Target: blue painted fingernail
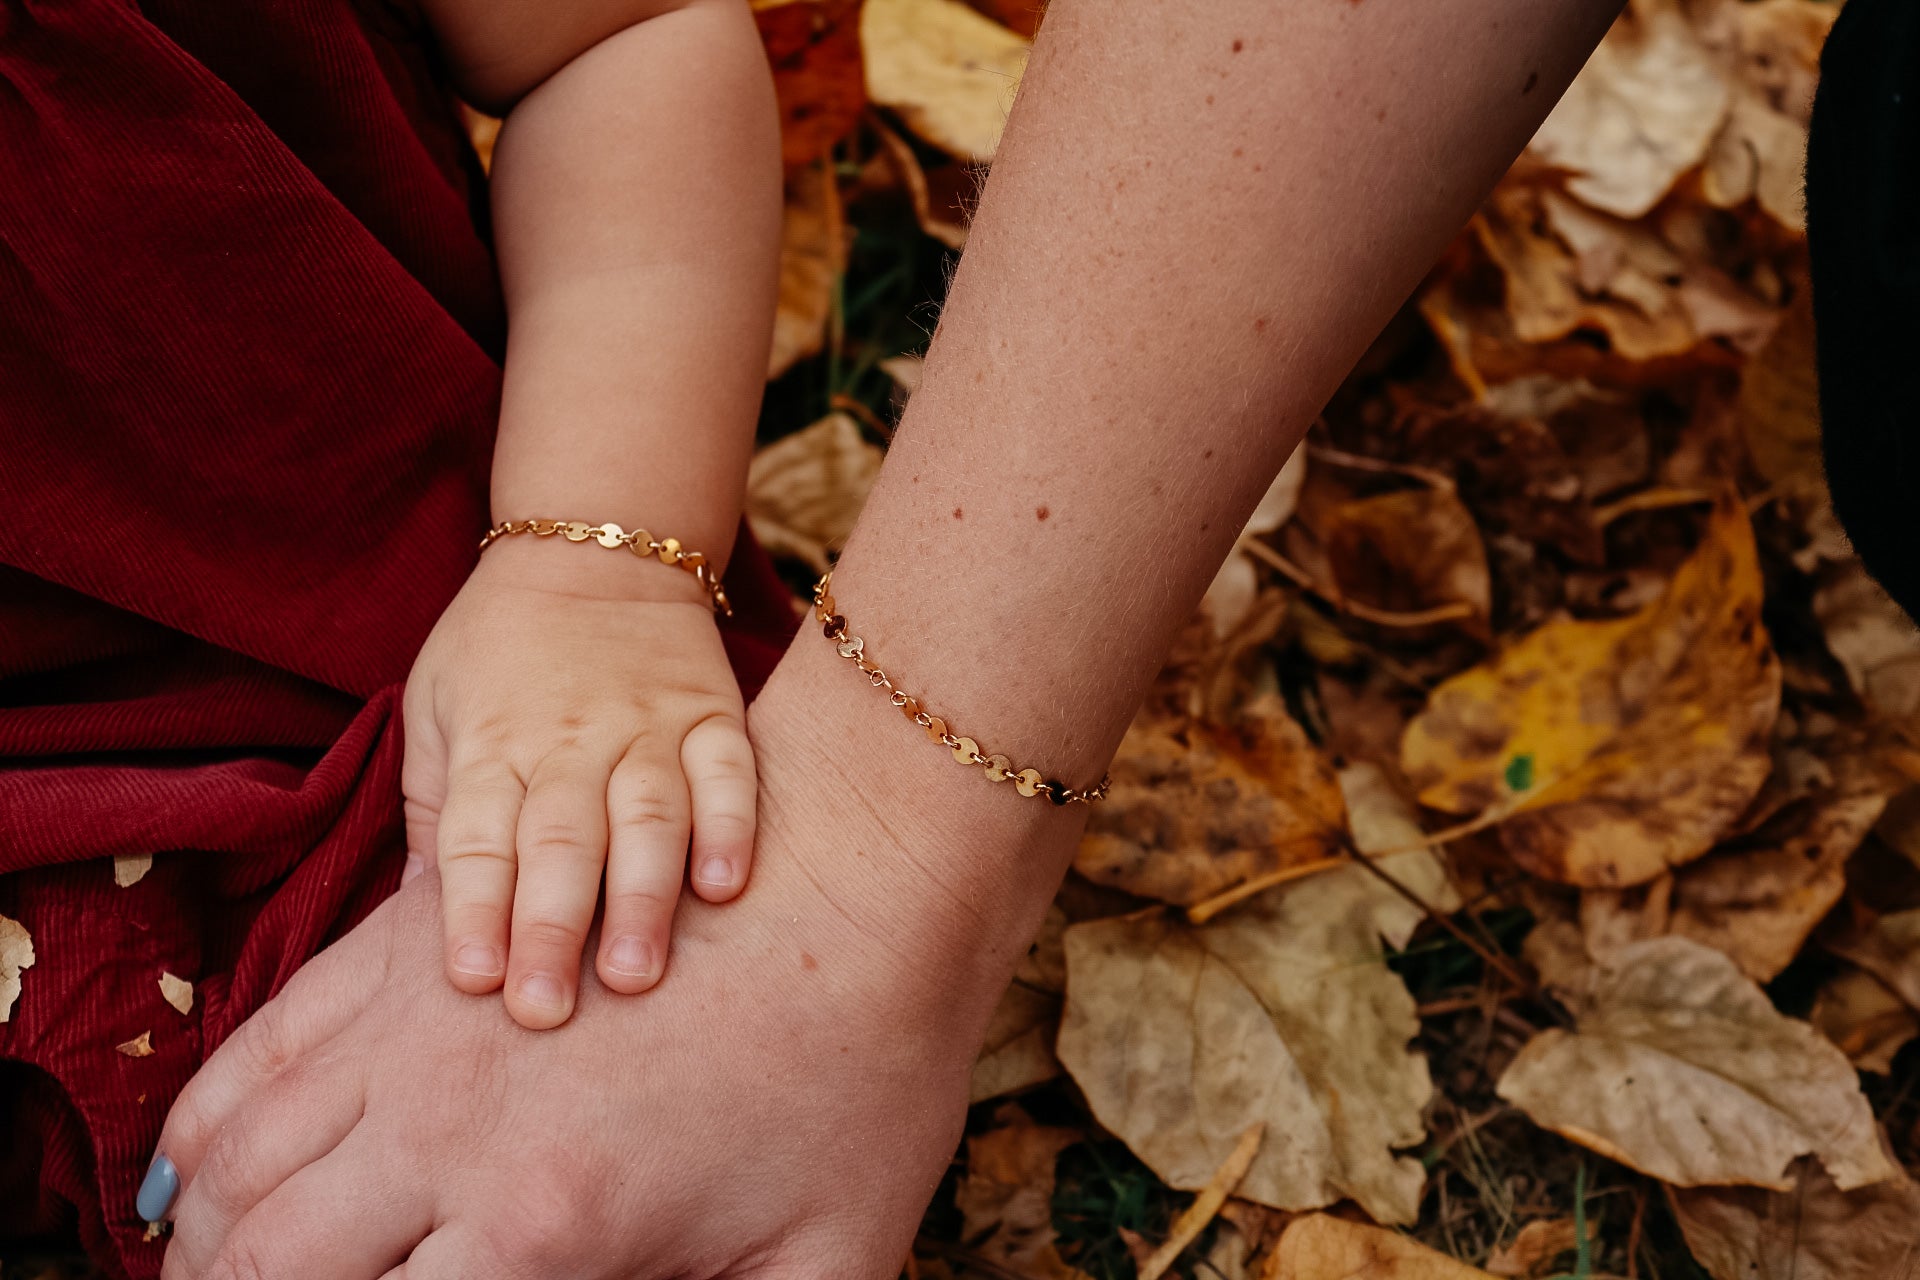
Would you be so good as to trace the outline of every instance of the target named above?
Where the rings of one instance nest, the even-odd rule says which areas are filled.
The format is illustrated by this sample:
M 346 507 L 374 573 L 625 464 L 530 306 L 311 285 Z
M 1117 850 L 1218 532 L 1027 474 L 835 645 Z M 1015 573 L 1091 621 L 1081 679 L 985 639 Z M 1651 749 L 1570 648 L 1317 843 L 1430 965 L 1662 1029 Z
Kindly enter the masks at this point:
M 180 1188 L 178 1171 L 165 1155 L 157 1155 L 146 1174 L 137 1194 L 136 1209 L 141 1219 L 148 1222 L 165 1222 Z

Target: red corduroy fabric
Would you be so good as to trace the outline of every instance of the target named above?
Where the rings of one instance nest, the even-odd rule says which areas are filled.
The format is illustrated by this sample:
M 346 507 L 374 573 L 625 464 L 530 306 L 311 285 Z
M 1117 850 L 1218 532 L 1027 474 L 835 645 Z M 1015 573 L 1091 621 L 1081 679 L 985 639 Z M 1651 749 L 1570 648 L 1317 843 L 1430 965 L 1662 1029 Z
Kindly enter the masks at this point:
M 208 1051 L 396 885 L 401 862 L 399 687 L 424 636 L 471 566 L 483 527 L 503 325 L 485 228 L 483 185 L 417 13 L 373 0 L 0 0 L 0 892 L 0 912 L 26 925 L 38 956 L 0 1040 L 0 1241 L 72 1230 L 115 1276 L 157 1277 L 162 1245 L 143 1241 L 132 1199 L 169 1103 Z M 785 591 L 745 532 L 727 579 L 737 610 L 728 646 L 749 697 L 768 673 L 794 623 Z M 162 971 L 194 982 L 195 1004 L 183 1017 L 159 997 Z M 154 854 L 147 877 L 120 889 L 111 857 Z M 114 1051 L 150 1031 L 151 1057 Z

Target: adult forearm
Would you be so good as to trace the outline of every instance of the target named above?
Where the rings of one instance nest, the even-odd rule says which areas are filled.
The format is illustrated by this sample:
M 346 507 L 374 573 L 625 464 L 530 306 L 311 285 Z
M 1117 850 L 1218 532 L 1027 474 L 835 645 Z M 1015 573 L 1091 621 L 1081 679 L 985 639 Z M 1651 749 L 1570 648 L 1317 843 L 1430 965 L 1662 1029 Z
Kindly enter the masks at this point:
M 914 399 L 835 579 L 835 598 L 876 661 L 964 731 L 1077 787 L 1098 779 L 1178 626 L 1191 612 L 1248 514 L 1323 402 L 1517 153 L 1605 30 L 1620 0 L 1315 0 L 1196 0 L 1148 5 L 1053 0 Z
M 723 566 L 735 532 L 770 338 L 780 215 L 778 120 L 763 54 L 748 8 L 737 0 L 696 0 L 610 35 L 560 69 L 513 107 L 496 146 L 492 193 L 499 261 L 511 321 L 492 504 L 497 520 L 542 515 L 644 525 L 659 538 L 671 535 Z M 522 538 L 487 554 L 547 555 L 541 571 L 610 573 L 615 565 Z M 662 585 L 693 588 L 686 575 L 654 575 Z

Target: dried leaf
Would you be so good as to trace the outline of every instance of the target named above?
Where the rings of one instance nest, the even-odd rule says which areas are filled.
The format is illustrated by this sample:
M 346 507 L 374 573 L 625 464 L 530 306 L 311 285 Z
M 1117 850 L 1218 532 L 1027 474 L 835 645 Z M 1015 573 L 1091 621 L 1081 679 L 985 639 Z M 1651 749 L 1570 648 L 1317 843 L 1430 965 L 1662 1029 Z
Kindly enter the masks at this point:
M 1342 593 L 1374 608 L 1413 615 L 1465 603 L 1472 612 L 1463 622 L 1477 634 L 1486 634 L 1491 608 L 1491 576 L 1479 529 L 1468 509 L 1451 489 L 1427 488 L 1392 492 L 1342 503 L 1334 509 L 1322 532 L 1329 562 Z
M 1710 148 L 1701 177 L 1701 192 L 1711 204 L 1731 208 L 1751 198 L 1785 228 L 1799 232 L 1805 228 L 1802 182 L 1809 117 L 1820 52 L 1837 11 L 1835 6 L 1804 0 L 1763 0 L 1759 3 L 1717 2 L 1700 5 L 1695 27 L 1739 78 L 1728 116 Z
M 860 23 L 868 91 L 872 101 L 895 111 L 915 135 L 963 159 L 984 163 L 992 159 L 1028 54 L 1030 41 L 955 0 L 867 0 Z
M 163 972 L 159 980 L 159 987 L 164 1000 L 183 1015 L 190 1013 L 193 1005 L 193 984 L 168 972 Z
M 1203 606 L 1216 638 L 1223 638 L 1248 617 L 1257 596 L 1259 576 L 1253 560 L 1245 549 L 1249 542 L 1277 531 L 1293 516 L 1307 473 L 1307 449 L 1297 448 L 1271 484 L 1236 541 L 1234 552 L 1225 560 L 1206 593 Z
M 996 1127 L 967 1139 L 967 1166 L 954 1197 L 963 1218 L 963 1237 L 980 1257 L 1025 1276 L 1063 1280 L 1082 1280 L 1082 1274 L 1064 1262 L 1056 1252 L 1051 1212 L 1056 1160 L 1061 1151 L 1082 1141 L 1084 1135 L 1071 1129 L 1038 1126 L 1019 1108 L 1009 1104 L 996 1113 Z
M 1397 1232 L 1319 1214 L 1299 1219 L 1287 1228 L 1269 1262 L 1265 1280 L 1491 1280 L 1486 1272 L 1451 1259 Z
M 1264 1124 L 1257 1124 L 1246 1132 L 1213 1177 L 1170 1226 L 1166 1239 L 1138 1268 L 1138 1280 L 1160 1280 L 1220 1211 L 1246 1174 L 1258 1150 L 1264 1135 Z
M 1637 884 L 1703 854 L 1737 820 L 1771 769 L 1767 743 L 1780 700 L 1781 672 L 1760 619 L 1763 586 L 1751 527 L 1739 502 L 1730 496 L 1717 503 L 1701 542 L 1658 601 L 1624 618 L 1598 621 L 1555 619 L 1509 645 L 1488 662 L 1439 685 L 1401 739 L 1401 766 L 1424 804 L 1443 811 L 1500 818 L 1501 841 L 1522 867 L 1546 878 L 1595 888 Z
M 1824 568 L 1812 602 L 1813 614 L 1823 630 L 1827 646 L 1847 674 L 1850 685 L 1866 704 L 1892 720 L 1910 724 L 1920 722 L 1920 631 L 1857 561 L 1852 559 Z
M 9 1021 L 12 1009 L 22 990 L 22 972 L 36 963 L 32 940 L 24 926 L 15 920 L 0 915 L 0 1024 Z
M 784 164 L 791 170 L 820 160 L 837 141 L 849 134 L 858 122 L 866 103 L 859 33 L 860 0 L 753 0 L 752 8 L 770 64 L 782 120 L 782 147 Z
M 1095 882 L 1179 905 L 1191 905 L 1281 868 L 1320 861 L 1340 850 L 1344 808 L 1336 775 L 1275 694 L 1255 698 L 1230 728 L 1152 719 L 1135 723 L 1111 768 L 1112 786 L 1106 801 L 1092 810 L 1074 868 Z
M 801 170 L 788 180 L 782 232 L 777 304 L 768 373 L 769 380 L 776 379 L 800 360 L 819 353 L 824 344 L 826 327 L 831 314 L 836 282 L 845 268 L 847 243 L 842 205 L 829 166 L 822 164 Z
M 1676 1185 L 1735 1184 L 1788 1189 L 1790 1165 L 1800 1154 L 1816 1154 L 1845 1189 L 1861 1186 L 1892 1175 L 1852 1065 L 1806 1024 L 1777 1013 L 1762 992 L 1723 954 L 1683 938 L 1660 938 L 1623 948 L 1592 976 L 1591 993 L 1576 1009 L 1577 1030 L 1549 1029 L 1532 1038 L 1498 1082 L 1497 1092 L 1543 1126 L 1651 1176 Z
M 1023 959 L 993 1015 L 970 1077 L 970 1104 L 1022 1090 L 1058 1076 L 1063 1070 L 1053 1050 L 1063 1003 L 1065 972 L 1063 941 L 1067 918 L 1057 905 L 1050 908 L 1039 935 Z
M 835 411 L 803 430 L 768 445 L 754 457 L 748 473 L 747 513 L 754 535 L 774 555 L 798 558 L 819 574 L 827 570 L 830 552 L 837 552 L 852 529 L 882 462 L 882 451 L 864 438 L 857 423 L 849 415 Z
M 131 1058 L 140 1058 L 153 1055 L 154 1051 L 151 1042 L 151 1031 L 145 1031 L 135 1038 L 115 1046 L 117 1052 Z
M 1811 1024 L 1841 1049 L 1858 1069 L 1884 1075 L 1892 1070 L 1893 1058 L 1904 1045 L 1920 1034 L 1920 1018 L 1895 992 L 1878 979 L 1861 969 L 1848 967 L 1831 978 L 1818 992 L 1809 1017 Z
M 1633 0 L 1528 146 L 1531 154 L 1547 164 L 1572 171 L 1567 190 L 1589 206 L 1623 217 L 1636 218 L 1650 211 L 1686 172 L 1702 162 L 1730 107 L 1732 92 L 1725 69 L 1703 43 L 1676 0 Z
M 1826 940 L 1828 948 L 1876 977 L 1916 1010 L 1920 1012 L 1920 907 L 1882 914 Z
M 1419 1028 L 1411 996 L 1385 963 L 1381 942 L 1402 947 L 1425 915 L 1363 866 L 1352 865 L 1263 892 L 1202 926 L 1189 926 L 1158 912 L 1073 925 L 1066 933 L 1067 1005 L 1057 1051 L 1103 1125 L 1117 1134 L 1170 1185 L 1189 1190 L 1204 1186 L 1249 1127 L 1265 1121 L 1267 1138 L 1237 1194 L 1280 1209 L 1312 1209 L 1350 1195 L 1380 1221 L 1413 1222 L 1424 1178 L 1418 1162 L 1393 1153 L 1423 1137 L 1422 1109 L 1432 1092 L 1424 1060 L 1407 1047 Z M 1457 905 L 1440 860 L 1424 849 L 1378 859 L 1387 872 L 1442 911 Z
M 1713 1280 L 1904 1280 L 1920 1273 L 1920 1187 L 1902 1171 L 1875 1185 L 1843 1192 L 1814 1160 L 1796 1161 L 1788 1190 L 1716 1187 L 1671 1190 L 1670 1199 L 1690 1251 Z
M 1814 335 L 1810 291 L 1803 291 L 1785 313 L 1765 347 L 1743 368 L 1737 410 L 1755 468 L 1773 484 L 1817 495 L 1821 503 L 1826 501 L 1821 445 L 1817 379 L 1814 364 Z
M 119 855 L 114 858 L 114 878 L 117 885 L 122 888 L 129 887 L 138 882 L 148 873 L 153 863 L 153 854 L 141 854 Z
M 1511 1243 L 1495 1250 L 1485 1263 L 1485 1269 L 1494 1276 L 1530 1278 L 1550 1269 L 1559 1257 L 1578 1248 L 1579 1236 L 1576 1224 L 1571 1218 L 1536 1219 L 1524 1225 Z M 1596 1236 L 1590 1223 L 1589 1238 Z

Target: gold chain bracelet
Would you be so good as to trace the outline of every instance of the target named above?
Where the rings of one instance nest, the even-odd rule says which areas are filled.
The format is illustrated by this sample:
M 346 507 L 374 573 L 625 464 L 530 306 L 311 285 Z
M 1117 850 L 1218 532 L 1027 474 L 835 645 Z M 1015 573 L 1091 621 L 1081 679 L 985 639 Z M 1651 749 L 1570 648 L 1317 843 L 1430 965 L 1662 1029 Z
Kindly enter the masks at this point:
M 886 690 L 892 705 L 901 710 L 905 717 L 926 731 L 930 739 L 950 749 L 959 763 L 984 767 L 987 779 L 994 782 L 1011 782 L 1020 796 L 1042 796 L 1058 807 L 1073 803 L 1090 803 L 1106 798 L 1111 777 L 1103 777 L 1095 788 L 1076 790 L 1046 777 L 1033 768 L 1016 769 L 1006 755 L 984 753 L 975 739 L 952 733 L 944 720 L 925 711 L 918 699 L 895 686 L 887 674 L 865 656 L 863 639 L 848 632 L 845 618 L 836 613 L 830 590 L 831 570 L 816 583 L 813 600 L 814 618 L 822 625 L 826 638 L 835 643 L 838 654 L 854 663 L 874 687 Z
M 685 550 L 677 539 L 656 540 L 644 529 L 628 532 L 616 523 L 590 524 L 583 521 L 563 521 L 535 518 L 521 521 L 506 521 L 492 527 L 478 545 L 482 552 L 501 537 L 520 534 L 548 537 L 558 534 L 575 543 L 592 539 L 604 548 L 617 549 L 624 547 L 642 559 L 657 557 L 661 563 L 691 573 L 709 596 L 714 612 L 731 618 L 732 610 L 723 585 L 701 552 Z

